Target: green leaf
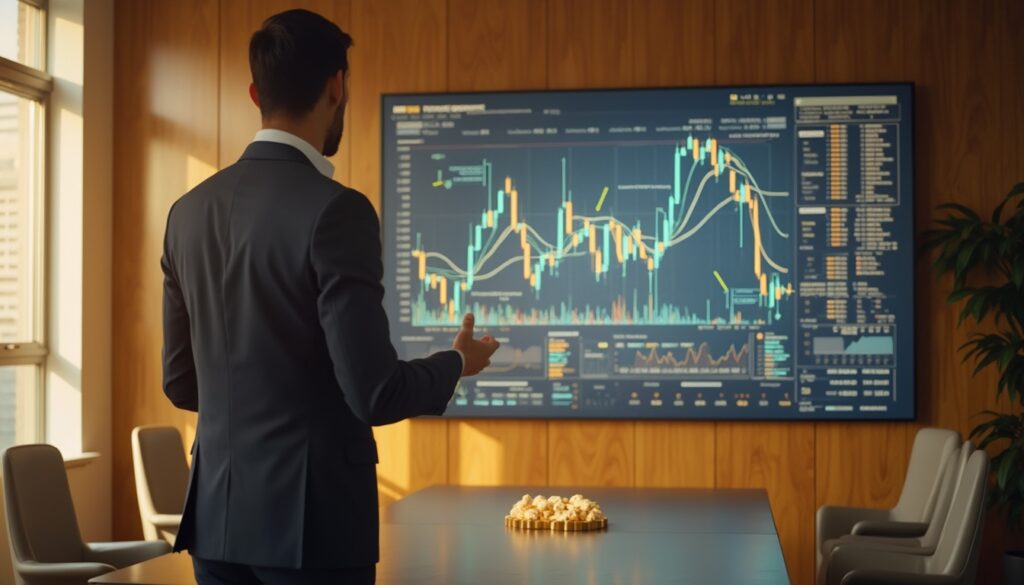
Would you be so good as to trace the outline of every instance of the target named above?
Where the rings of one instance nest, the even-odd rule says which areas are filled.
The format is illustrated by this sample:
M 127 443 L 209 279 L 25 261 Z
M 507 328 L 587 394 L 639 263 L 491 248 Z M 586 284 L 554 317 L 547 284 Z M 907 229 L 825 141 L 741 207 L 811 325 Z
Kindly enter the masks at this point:
M 966 287 L 954 290 L 947 296 L 946 301 L 949 304 L 956 302 L 970 295 L 974 292 L 974 289 Z
M 961 204 L 953 202 L 948 202 L 937 206 L 937 209 L 947 209 L 959 212 L 964 216 L 977 223 L 981 222 L 980 216 L 973 210 Z
M 999 455 L 1001 460 L 999 463 L 996 477 L 998 488 L 1005 491 L 1007 484 L 1007 479 L 1010 473 L 1019 451 L 1016 449 L 1008 449 Z
M 1015 185 L 1006 196 L 1002 202 L 994 209 L 992 216 L 992 223 L 1000 223 L 1002 211 L 1005 205 L 1016 196 L 1024 192 L 1024 182 Z M 1021 206 L 1018 203 L 1018 208 Z

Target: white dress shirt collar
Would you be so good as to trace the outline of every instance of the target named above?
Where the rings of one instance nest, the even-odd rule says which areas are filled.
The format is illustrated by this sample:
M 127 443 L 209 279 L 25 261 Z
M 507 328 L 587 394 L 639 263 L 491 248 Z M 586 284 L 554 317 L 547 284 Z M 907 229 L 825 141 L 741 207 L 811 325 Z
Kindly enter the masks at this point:
M 315 148 L 305 140 L 291 133 L 276 129 L 262 129 L 253 137 L 253 142 L 261 141 L 285 144 L 294 147 L 304 154 L 319 172 L 328 178 L 332 178 L 335 170 L 334 165 Z

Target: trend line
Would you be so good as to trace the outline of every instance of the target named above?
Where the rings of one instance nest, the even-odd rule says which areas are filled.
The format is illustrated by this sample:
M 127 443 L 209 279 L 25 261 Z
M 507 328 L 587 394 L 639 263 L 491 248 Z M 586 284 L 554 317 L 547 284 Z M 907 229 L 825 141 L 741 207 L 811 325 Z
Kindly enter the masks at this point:
M 717 270 L 716 269 L 713 273 L 715 277 L 718 281 L 722 288 L 724 292 L 728 292 L 728 288 L 723 279 Z
M 604 201 L 609 191 L 609 187 L 605 186 L 602 192 L 598 202 L 595 208 L 595 211 L 600 211 Z
M 783 283 L 779 276 L 790 271 L 770 258 L 761 236 L 761 220 L 765 216 L 777 236 L 787 240 L 789 236 L 776 222 L 765 197 L 790 197 L 787 192 L 763 190 L 743 160 L 728 148 L 721 146 L 713 136 L 698 147 L 699 140 L 688 138 L 674 147 L 674 187 L 665 207 L 655 207 L 653 228 L 648 231 L 639 220 L 629 225 L 608 212 L 600 213 L 611 187 L 603 186 L 592 218 L 573 211 L 572 190 L 568 188 L 566 159 L 562 157 L 562 201 L 551 220 L 555 233 L 548 232 L 552 225 L 534 224 L 520 211 L 521 194 L 510 176 L 504 177 L 504 189 L 491 187 L 489 163 L 485 158 L 481 164 L 488 194 L 487 207 L 481 211 L 480 219 L 469 225 L 464 268 L 446 254 L 424 249 L 418 232 L 412 255 L 418 264 L 420 296 L 413 311 L 413 321 L 451 323 L 464 306 L 478 310 L 484 322 L 492 312 L 492 322 L 532 324 L 557 320 L 566 322 L 745 323 L 740 306 L 759 307 L 767 312 L 759 323 L 781 318 L 778 301 L 793 294 L 792 284 Z M 686 307 L 676 307 L 658 302 L 658 272 L 667 250 L 693 237 L 726 207 L 735 203 L 740 222 L 739 248 L 743 248 L 743 215 L 749 215 L 753 233 L 753 286 L 730 288 L 718 270 L 711 271 L 726 296 L 727 318 L 712 317 L 709 303 L 703 316 Z M 620 266 L 625 279 L 628 264 L 637 266 L 647 274 L 648 292 L 646 300 L 634 292 L 631 307 L 621 295 L 610 308 L 589 306 L 573 307 L 571 302 L 537 312 L 471 302 L 475 283 L 486 281 L 514 266 L 522 266 L 522 277 L 539 300 L 544 280 L 559 277 L 559 266 L 569 258 L 588 258 L 595 282 L 601 282 L 612 266 Z M 706 191 L 727 175 L 729 193 L 705 212 L 696 210 Z M 522 252 L 495 263 L 499 249 L 511 239 Z M 440 310 L 428 309 L 423 295 L 436 295 Z M 434 186 L 450 187 L 439 170 Z M 692 179 L 701 178 L 691 197 L 687 197 Z M 681 161 L 693 158 L 688 172 L 684 176 Z M 438 259 L 443 266 L 428 268 L 427 259 Z M 706 173 L 693 174 L 698 166 L 712 165 Z M 762 271 L 762 260 L 776 272 Z M 549 234 L 547 239 L 537 227 Z

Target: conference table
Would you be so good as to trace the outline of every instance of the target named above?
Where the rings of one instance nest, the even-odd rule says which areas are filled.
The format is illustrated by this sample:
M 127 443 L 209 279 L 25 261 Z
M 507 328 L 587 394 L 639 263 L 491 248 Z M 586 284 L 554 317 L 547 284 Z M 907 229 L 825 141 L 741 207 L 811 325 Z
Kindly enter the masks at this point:
M 433 486 L 412 494 L 381 511 L 379 585 L 417 584 L 488 585 L 533 584 L 611 584 L 782 585 L 790 583 L 766 492 L 762 490 Z M 569 496 L 577 492 L 599 503 L 609 520 L 607 530 L 590 532 L 519 531 L 504 527 L 504 515 L 523 494 Z M 92 579 L 89 583 L 163 585 L 193 585 L 191 560 L 186 554 L 169 554 Z

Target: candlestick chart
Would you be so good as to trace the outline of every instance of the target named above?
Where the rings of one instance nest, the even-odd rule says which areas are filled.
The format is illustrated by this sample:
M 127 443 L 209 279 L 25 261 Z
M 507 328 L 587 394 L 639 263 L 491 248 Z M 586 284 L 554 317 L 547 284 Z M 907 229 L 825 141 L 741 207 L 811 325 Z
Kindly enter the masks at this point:
M 424 152 L 437 169 L 414 186 L 416 204 L 438 212 L 414 211 L 414 244 L 410 253 L 415 269 L 416 293 L 411 318 L 417 327 L 455 324 L 463 312 L 474 311 L 479 325 L 549 326 L 554 325 L 641 325 L 772 324 L 782 319 L 794 291 L 789 271 L 790 193 L 766 187 L 738 152 L 712 136 L 689 135 L 677 142 L 654 145 L 543 147 L 512 155 L 499 151 L 472 161 L 456 152 Z M 453 191 L 461 191 L 458 209 L 444 209 Z M 636 157 L 647 157 L 657 162 L 638 168 Z M 502 167 L 530 169 L 525 177 Z M 572 168 L 584 170 L 589 176 L 581 180 Z M 577 182 L 590 188 L 573 188 Z M 611 168 L 601 162 L 610 158 Z

